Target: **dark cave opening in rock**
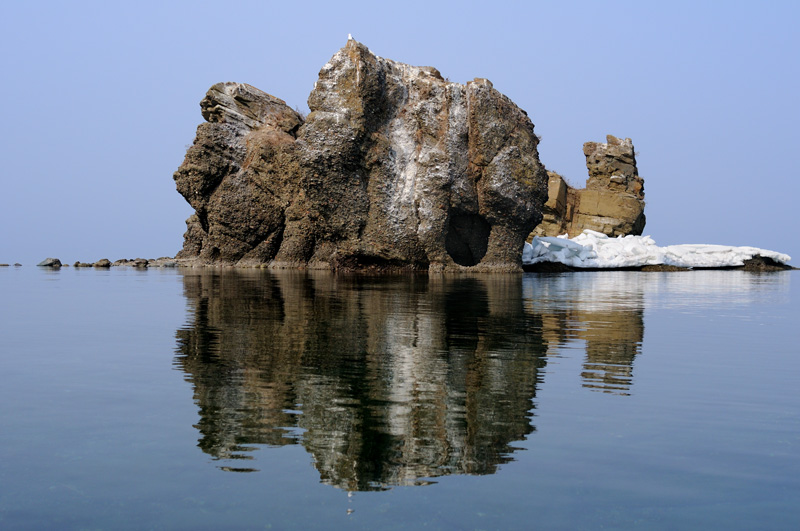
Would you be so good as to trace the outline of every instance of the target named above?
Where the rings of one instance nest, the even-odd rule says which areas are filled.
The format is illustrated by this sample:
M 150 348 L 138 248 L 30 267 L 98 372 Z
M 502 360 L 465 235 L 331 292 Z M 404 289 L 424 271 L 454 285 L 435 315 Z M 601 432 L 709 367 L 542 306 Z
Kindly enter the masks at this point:
M 453 212 L 450 217 L 448 230 L 445 241 L 446 251 L 456 264 L 464 266 L 473 266 L 479 263 L 486 253 L 490 231 L 490 226 L 480 215 L 457 212 Z

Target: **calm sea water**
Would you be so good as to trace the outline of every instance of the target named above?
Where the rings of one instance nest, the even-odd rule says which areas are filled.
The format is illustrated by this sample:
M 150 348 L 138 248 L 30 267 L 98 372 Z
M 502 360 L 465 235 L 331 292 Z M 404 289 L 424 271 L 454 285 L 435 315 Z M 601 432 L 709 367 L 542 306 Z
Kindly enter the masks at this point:
M 163 270 L 47 270 L 27 267 L 0 269 L 0 529 L 238 529 L 287 528 L 572 529 L 799 529 L 800 519 L 800 280 L 796 272 L 757 274 L 741 272 L 528 274 L 524 275 L 367 277 L 249 271 Z

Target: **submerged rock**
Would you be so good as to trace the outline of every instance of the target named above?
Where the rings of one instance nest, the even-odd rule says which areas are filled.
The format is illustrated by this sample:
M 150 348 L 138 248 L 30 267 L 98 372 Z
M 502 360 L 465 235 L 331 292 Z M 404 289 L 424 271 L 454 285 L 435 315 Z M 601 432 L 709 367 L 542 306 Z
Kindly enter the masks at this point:
M 389 268 L 507 271 L 520 270 L 522 248 L 526 237 L 541 220 L 541 208 L 547 196 L 547 175 L 537 153 L 538 140 L 528 115 L 484 79 L 476 79 L 464 85 L 446 81 L 435 68 L 410 66 L 376 56 L 365 46 L 351 39 L 322 69 L 308 101 L 311 112 L 306 121 L 279 99 L 243 83 L 214 84 L 200 105 L 207 123 L 201 125 L 184 162 L 174 176 L 178 189 L 196 211 L 187 221 L 184 245 L 177 258 L 200 263 L 336 269 Z

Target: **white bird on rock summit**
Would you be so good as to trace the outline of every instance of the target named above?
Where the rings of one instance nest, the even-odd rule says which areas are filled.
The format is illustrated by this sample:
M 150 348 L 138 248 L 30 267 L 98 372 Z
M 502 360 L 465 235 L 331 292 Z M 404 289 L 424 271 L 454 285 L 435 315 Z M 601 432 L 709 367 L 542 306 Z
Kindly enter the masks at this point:
M 351 34 L 348 34 L 348 40 L 354 40 Z

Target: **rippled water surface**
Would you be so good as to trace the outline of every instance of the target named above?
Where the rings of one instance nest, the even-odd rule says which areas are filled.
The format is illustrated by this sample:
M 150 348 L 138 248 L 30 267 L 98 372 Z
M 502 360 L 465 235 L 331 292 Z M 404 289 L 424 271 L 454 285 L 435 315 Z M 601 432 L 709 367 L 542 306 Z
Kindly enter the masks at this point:
M 758 274 L 729 271 L 662 273 L 616 272 L 523 275 L 358 277 L 290 272 L 182 270 L 47 270 L 26 267 L 0 269 L 0 529 L 122 529 L 317 528 L 544 529 L 648 528 L 800 529 L 800 302 L 797 272 Z

